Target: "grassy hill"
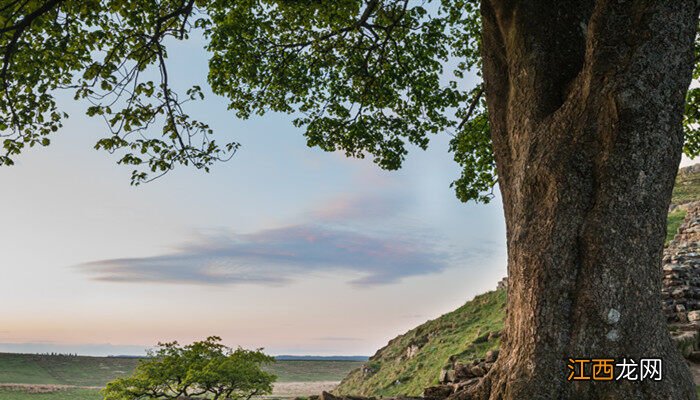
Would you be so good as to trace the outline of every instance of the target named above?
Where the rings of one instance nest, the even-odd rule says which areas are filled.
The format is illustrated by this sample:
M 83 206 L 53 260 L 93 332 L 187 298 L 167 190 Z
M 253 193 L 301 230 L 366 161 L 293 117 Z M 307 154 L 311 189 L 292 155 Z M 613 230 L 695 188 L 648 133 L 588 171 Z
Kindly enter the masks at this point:
M 340 394 L 371 396 L 410 395 L 420 395 L 424 388 L 437 383 L 440 372 L 451 360 L 466 361 L 483 357 L 486 351 L 499 346 L 499 340 L 484 341 L 484 336 L 501 329 L 505 315 L 505 290 L 487 292 L 475 298 L 456 310 L 431 321 L 427 322 L 392 340 L 375 354 L 364 366 L 351 372 L 334 392 Z M 700 200 L 700 165 L 680 170 L 675 183 L 671 204 L 675 207 L 668 215 L 667 232 L 667 242 L 673 238 L 686 213 L 680 205 L 694 201 Z M 412 357 L 408 357 L 412 345 L 417 345 L 413 351 Z
M 671 206 L 678 206 L 695 201 L 700 200 L 700 168 L 700 164 L 695 165 L 681 170 L 677 176 L 673 191 Z M 685 217 L 686 213 L 682 207 L 677 207 L 669 212 L 668 217 L 666 243 L 672 240 L 678 228 Z
M 431 321 L 425 323 L 394 339 L 385 347 L 381 349 L 362 367 L 351 372 L 334 392 L 340 394 L 383 396 L 402 394 L 407 395 L 419 395 L 425 387 L 437 382 L 439 372 L 451 360 L 469 360 L 482 357 L 486 351 L 499 347 L 500 339 L 486 340 L 491 332 L 498 332 L 502 329 L 505 310 L 506 290 L 498 290 L 479 295 L 456 310 Z

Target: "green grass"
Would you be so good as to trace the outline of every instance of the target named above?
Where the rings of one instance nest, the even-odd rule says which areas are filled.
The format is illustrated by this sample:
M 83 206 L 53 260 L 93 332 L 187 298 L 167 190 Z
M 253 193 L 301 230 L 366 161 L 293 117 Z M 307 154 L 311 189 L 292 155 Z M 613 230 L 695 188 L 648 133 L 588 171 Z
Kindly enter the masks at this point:
M 677 176 L 673 191 L 672 199 L 671 203 L 677 205 L 678 205 L 698 200 L 700 200 L 700 174 L 697 173 L 693 174 L 683 174 L 679 173 Z
M 676 178 L 672 195 L 671 204 L 676 206 L 699 200 L 700 200 L 700 173 L 679 173 Z M 686 215 L 686 211 L 678 208 L 668 213 L 666 243 L 669 243 L 673 238 Z
M 75 357 L 0 353 L 0 383 L 43 384 L 54 384 L 80 386 L 96 386 L 101 387 L 113 379 L 129 375 L 137 365 L 139 359 L 127 358 L 97 357 Z M 265 368 L 279 377 L 277 382 L 340 381 L 352 370 L 362 365 L 360 361 L 332 361 L 282 360 Z
M 0 353 L 0 383 L 53 384 L 81 386 L 103 386 L 108 382 L 116 378 L 129 375 L 138 363 L 138 359 L 124 358 L 52 356 L 42 355 Z
M 49 393 L 33 393 L 23 390 L 5 389 L 0 387 L 0 399 L 5 400 L 103 400 L 99 390 L 83 389 L 70 389 L 60 390 Z
M 499 290 L 480 295 L 456 310 L 424 324 L 390 341 L 388 345 L 380 350 L 366 363 L 366 369 L 372 373 L 363 373 L 362 369 L 358 369 L 349 374 L 334 392 L 338 394 L 349 394 L 367 396 L 420 395 L 425 387 L 436 384 L 440 370 L 450 363 L 450 359 L 464 361 L 480 358 L 490 349 L 498 348 L 500 341 L 496 340 L 480 342 L 477 338 L 483 338 L 491 332 L 496 332 L 502 330 L 505 313 L 505 290 Z M 407 359 L 407 348 L 417 344 L 420 348 L 414 357 Z
M 673 239 L 676 234 L 679 227 L 684 220 L 686 215 L 686 211 L 681 209 L 676 209 L 668 213 L 667 222 L 667 230 L 666 243 L 668 243 Z

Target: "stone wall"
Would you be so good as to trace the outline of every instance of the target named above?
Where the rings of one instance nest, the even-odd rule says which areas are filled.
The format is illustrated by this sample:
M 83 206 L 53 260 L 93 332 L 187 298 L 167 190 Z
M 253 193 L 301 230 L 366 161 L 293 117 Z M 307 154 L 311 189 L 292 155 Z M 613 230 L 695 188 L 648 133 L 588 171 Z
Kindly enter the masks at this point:
M 669 324 L 669 328 L 673 337 L 684 356 L 694 361 L 700 361 L 700 313 L 700 201 L 678 206 L 686 209 L 686 216 L 676 235 L 664 251 L 662 266 L 663 279 L 662 292 L 663 310 Z

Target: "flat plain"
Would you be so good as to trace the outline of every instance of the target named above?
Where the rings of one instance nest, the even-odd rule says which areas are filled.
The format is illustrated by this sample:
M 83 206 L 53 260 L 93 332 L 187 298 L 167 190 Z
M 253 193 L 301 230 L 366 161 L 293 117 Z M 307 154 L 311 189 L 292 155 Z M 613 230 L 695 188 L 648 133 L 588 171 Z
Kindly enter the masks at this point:
M 0 353 L 0 399 L 5 400 L 102 400 L 99 390 L 108 382 L 116 378 L 129 375 L 139 362 L 138 358 L 19 354 Z M 362 365 L 362 361 L 308 360 L 280 360 L 266 368 L 279 377 L 272 398 L 286 398 L 318 394 L 323 390 L 330 390 L 352 370 Z

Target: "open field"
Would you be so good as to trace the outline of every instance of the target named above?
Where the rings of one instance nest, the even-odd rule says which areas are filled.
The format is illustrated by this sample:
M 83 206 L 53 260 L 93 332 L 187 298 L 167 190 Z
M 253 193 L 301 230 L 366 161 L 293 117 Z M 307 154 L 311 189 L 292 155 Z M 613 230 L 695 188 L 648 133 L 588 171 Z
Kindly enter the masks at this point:
M 79 357 L 0 353 L 0 383 L 45 384 L 83 386 L 103 386 L 109 381 L 118 377 L 130 375 L 139 359 L 125 358 Z
M 57 385 L 17 384 L 0 384 L 0 399 L 5 400 L 102 400 L 99 388 L 78 388 L 69 386 Z M 338 381 L 308 381 L 306 382 L 282 382 L 276 383 L 273 395 L 265 396 L 267 398 L 284 398 L 305 397 L 311 394 L 318 394 L 324 391 L 329 391 L 337 387 Z
M 138 363 L 137 358 L 63 356 L 0 353 L 0 400 L 101 400 L 99 388 L 115 378 L 129 375 Z M 281 360 L 268 367 L 269 371 L 277 375 L 278 379 L 273 397 L 285 398 L 317 394 L 324 390 L 330 390 L 352 370 L 364 363 L 360 361 Z
M 72 388 L 44 385 L 39 386 L 33 385 L 0 385 L 0 399 L 5 400 L 101 400 L 102 398 L 98 389 Z

